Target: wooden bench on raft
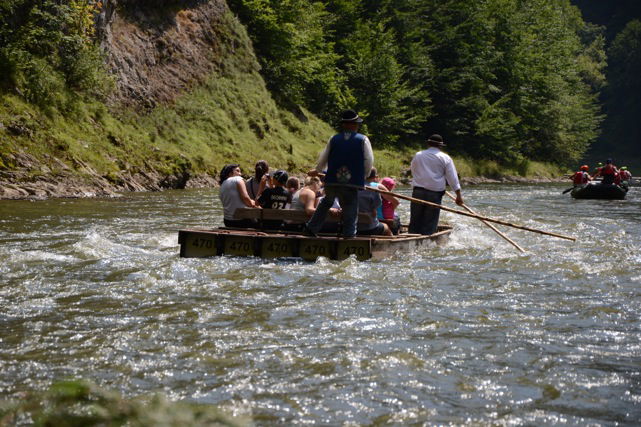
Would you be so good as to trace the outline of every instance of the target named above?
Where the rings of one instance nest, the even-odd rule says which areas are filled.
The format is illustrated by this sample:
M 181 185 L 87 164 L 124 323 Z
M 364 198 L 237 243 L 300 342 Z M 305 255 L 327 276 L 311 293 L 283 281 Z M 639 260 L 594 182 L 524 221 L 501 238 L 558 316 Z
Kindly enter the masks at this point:
M 260 222 L 266 220 L 280 220 L 291 221 L 292 223 L 301 224 L 305 222 L 309 219 L 305 211 L 289 209 L 268 209 L 246 208 L 239 208 L 235 210 L 234 219 L 254 219 Z M 358 223 L 371 223 L 371 217 L 367 214 L 363 213 L 358 213 Z M 332 222 L 340 222 L 340 218 L 333 217 L 328 214 L 325 221 Z
M 251 219 L 260 221 L 257 228 L 263 229 L 261 222 L 265 220 L 283 220 L 288 221 L 292 224 L 301 224 L 305 222 L 309 219 L 305 212 L 301 210 L 285 209 L 268 209 L 246 208 L 238 208 L 235 212 L 234 219 Z M 371 217 L 365 213 L 358 213 L 358 223 L 371 223 Z M 341 218 L 332 217 L 328 214 L 326 218 L 327 222 L 341 222 Z M 393 226 L 393 220 L 383 220 L 379 219 L 380 222 L 385 222 L 391 229 Z M 403 224 L 402 231 L 406 232 L 408 227 Z

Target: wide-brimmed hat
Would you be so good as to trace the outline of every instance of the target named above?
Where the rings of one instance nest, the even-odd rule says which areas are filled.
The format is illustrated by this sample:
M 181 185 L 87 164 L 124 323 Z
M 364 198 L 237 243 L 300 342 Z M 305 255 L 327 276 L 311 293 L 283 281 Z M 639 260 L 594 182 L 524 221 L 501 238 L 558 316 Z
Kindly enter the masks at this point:
M 349 109 L 348 110 L 344 110 L 341 114 L 341 120 L 340 118 L 341 123 L 361 123 L 363 122 L 362 118 L 360 118 L 356 111 Z
M 429 137 L 428 137 L 427 141 L 429 145 L 439 146 L 443 146 L 447 145 L 443 142 L 443 139 L 441 135 L 437 134 L 434 134 Z

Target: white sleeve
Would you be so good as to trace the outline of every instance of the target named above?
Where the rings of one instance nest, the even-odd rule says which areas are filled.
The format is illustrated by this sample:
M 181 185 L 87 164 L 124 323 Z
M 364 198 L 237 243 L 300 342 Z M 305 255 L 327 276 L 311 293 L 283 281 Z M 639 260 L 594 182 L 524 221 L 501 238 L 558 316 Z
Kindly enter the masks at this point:
M 454 164 L 451 158 L 448 157 L 446 164 L 445 171 L 445 175 L 447 182 L 453 191 L 461 190 L 461 187 L 458 178 L 457 172 Z
M 325 148 L 321 154 L 320 154 L 316 167 L 316 171 L 319 172 L 323 172 L 327 167 L 330 149 L 330 146 L 331 138 L 329 139 L 327 143 Z
M 373 152 L 370 141 L 366 135 L 364 138 L 363 146 L 364 164 L 364 169 L 365 177 L 366 179 L 369 175 L 374 163 L 374 157 Z

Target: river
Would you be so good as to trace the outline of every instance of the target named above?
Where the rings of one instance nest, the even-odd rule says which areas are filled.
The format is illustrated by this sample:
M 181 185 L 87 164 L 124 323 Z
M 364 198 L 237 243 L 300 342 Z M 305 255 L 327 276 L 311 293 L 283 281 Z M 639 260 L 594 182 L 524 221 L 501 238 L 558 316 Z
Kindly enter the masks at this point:
M 498 424 L 639 425 L 641 415 L 641 188 L 633 188 L 625 201 L 577 201 L 560 193 L 567 185 L 499 185 L 465 187 L 466 202 L 480 213 L 544 230 L 577 236 L 577 243 L 499 226 L 529 252 L 522 255 L 477 220 L 445 212 L 443 219 L 456 227 L 449 243 L 412 254 L 400 253 L 381 261 L 268 261 L 252 258 L 179 259 L 176 233 L 179 228 L 221 225 L 221 208 L 213 189 L 127 194 L 120 198 L 0 202 L 0 400 L 15 397 L 28 390 L 40 390 L 63 378 L 84 378 L 130 397 L 159 391 L 172 399 L 214 404 L 234 414 L 250 414 L 257 424 Z M 407 219 L 408 205 L 402 201 L 400 212 Z

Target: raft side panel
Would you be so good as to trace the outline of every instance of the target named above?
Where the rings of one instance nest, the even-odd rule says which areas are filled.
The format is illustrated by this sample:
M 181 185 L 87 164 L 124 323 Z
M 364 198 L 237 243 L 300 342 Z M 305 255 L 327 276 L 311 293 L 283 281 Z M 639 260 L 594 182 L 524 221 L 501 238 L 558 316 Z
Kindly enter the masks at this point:
M 336 260 L 342 260 L 354 255 L 358 260 L 379 259 L 398 253 L 408 253 L 418 248 L 425 247 L 433 242 L 440 244 L 448 239 L 452 226 L 439 226 L 439 231 L 433 235 L 361 236 L 346 239 L 331 235 L 315 237 L 299 234 L 272 232 L 263 232 L 256 230 L 234 230 L 221 228 L 212 230 L 194 229 L 179 230 L 180 257 L 208 257 L 224 255 L 239 256 L 256 256 L 266 258 L 276 258 L 299 257 L 311 262 L 322 256 Z
M 198 258 L 215 256 L 218 254 L 217 247 L 217 237 L 214 233 L 200 232 L 194 232 L 182 230 L 179 233 L 179 240 L 181 247 L 180 257 L 193 257 Z

